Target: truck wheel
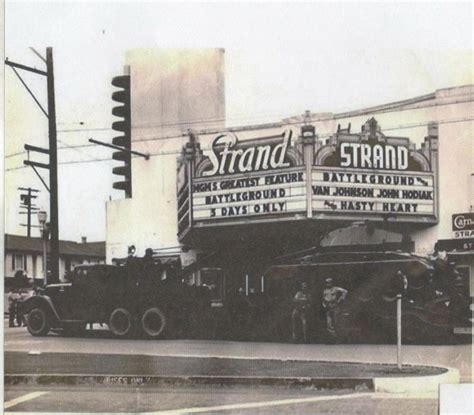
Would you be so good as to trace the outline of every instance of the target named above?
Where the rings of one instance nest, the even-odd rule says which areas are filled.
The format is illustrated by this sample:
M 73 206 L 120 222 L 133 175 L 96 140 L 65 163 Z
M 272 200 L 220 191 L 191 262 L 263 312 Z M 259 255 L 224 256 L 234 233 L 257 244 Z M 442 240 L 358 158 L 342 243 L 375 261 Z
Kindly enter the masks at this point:
M 153 307 L 146 310 L 143 314 L 141 321 L 143 331 L 148 337 L 153 338 L 157 338 L 161 335 L 164 330 L 166 326 L 166 317 L 162 310 L 156 307 Z
M 50 330 L 50 324 L 49 324 L 46 311 L 42 308 L 37 307 L 32 309 L 27 316 L 27 328 L 30 334 L 34 336 L 46 336 Z
M 109 323 L 109 327 L 113 334 L 118 337 L 125 337 L 131 334 L 133 327 L 133 323 L 132 316 L 128 310 L 124 308 L 117 308 L 113 310 L 110 316 Z

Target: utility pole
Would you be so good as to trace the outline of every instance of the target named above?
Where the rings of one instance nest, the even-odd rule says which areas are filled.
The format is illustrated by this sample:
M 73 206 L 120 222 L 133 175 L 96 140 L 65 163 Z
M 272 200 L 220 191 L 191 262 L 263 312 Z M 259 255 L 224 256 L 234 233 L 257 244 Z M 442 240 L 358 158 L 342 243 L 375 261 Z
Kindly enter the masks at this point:
M 50 231 L 51 275 L 54 282 L 59 282 L 59 239 L 58 216 L 58 201 L 57 142 L 56 119 L 55 101 L 54 78 L 53 52 L 51 47 L 47 47 L 46 52 L 47 80 L 48 104 L 49 136 L 49 171 L 50 175 L 49 179 L 50 189 Z
M 27 237 L 31 237 L 31 228 L 35 226 L 31 224 L 31 214 L 40 209 L 33 204 L 32 200 L 38 197 L 32 193 L 39 193 L 39 189 L 33 189 L 29 187 L 25 189 L 21 187 L 17 189 L 23 191 L 27 193 L 20 194 L 20 201 L 21 199 L 20 209 L 26 209 L 26 211 L 21 211 L 18 213 L 27 215 L 27 224 L 20 224 L 27 227 Z
M 46 48 L 46 58 L 44 58 L 36 51 L 32 49 L 35 54 L 46 64 L 46 71 L 9 61 L 7 58 L 4 63 L 11 67 L 15 74 L 43 113 L 48 118 L 49 140 L 49 148 L 43 148 L 26 144 L 24 146 L 28 153 L 28 160 L 24 160 L 24 164 L 33 168 L 34 171 L 50 194 L 50 229 L 51 233 L 50 244 L 50 258 L 51 282 L 55 282 L 59 281 L 59 245 L 58 212 L 58 189 L 57 166 L 57 137 L 56 120 L 55 101 L 54 78 L 53 52 L 51 47 Z M 48 106 L 46 111 L 16 69 L 22 70 L 41 75 L 46 77 L 47 83 Z M 32 151 L 49 155 L 49 163 L 42 163 L 29 160 L 29 152 Z M 49 170 L 49 187 L 37 170 L 37 168 Z

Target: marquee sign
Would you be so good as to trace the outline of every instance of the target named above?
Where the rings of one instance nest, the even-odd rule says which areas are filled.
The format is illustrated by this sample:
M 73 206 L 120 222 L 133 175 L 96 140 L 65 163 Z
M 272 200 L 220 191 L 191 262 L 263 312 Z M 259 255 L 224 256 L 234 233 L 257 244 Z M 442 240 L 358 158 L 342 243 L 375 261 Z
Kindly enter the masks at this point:
M 251 177 L 239 176 L 231 178 L 227 176 L 223 178 L 204 179 L 196 179 L 193 183 L 193 219 L 198 220 L 206 220 L 211 219 L 256 216 L 266 216 L 305 211 L 306 207 L 306 181 L 305 172 L 300 168 L 279 170 L 254 173 Z
M 399 215 L 434 215 L 434 182 L 432 174 L 419 172 L 415 174 L 397 171 L 383 172 L 376 172 L 365 169 L 356 170 L 356 169 L 345 170 L 329 167 L 314 167 L 312 175 L 312 185 L 313 209 L 317 211 L 341 212 L 357 212 Z
M 341 215 L 348 214 L 361 215 L 365 218 L 390 218 L 395 221 L 403 221 L 403 218 L 434 218 L 436 214 L 436 184 L 429 157 L 411 147 L 408 139 L 400 137 L 386 137 L 378 130 L 376 121 L 372 119 L 365 124 L 362 134 L 337 134 L 328 145 L 321 147 L 316 156 L 316 164 L 312 170 L 311 184 L 313 212 L 319 212 L 331 215 Z
M 233 133 L 218 134 L 213 140 L 209 150 L 203 154 L 198 142 L 191 140 L 184 149 L 178 173 L 178 209 L 179 231 L 197 226 L 212 226 L 229 223 L 242 224 L 272 220 L 306 219 L 331 220 L 358 219 L 385 220 L 389 217 L 392 222 L 416 222 L 432 224 L 437 222 L 437 184 L 436 180 L 437 136 L 429 136 L 419 151 L 405 137 L 387 137 L 380 132 L 375 119 L 370 119 L 360 133 L 338 132 L 324 144 L 313 136 L 308 138 L 302 134 L 297 138 L 293 130 L 286 130 L 274 136 L 242 141 Z

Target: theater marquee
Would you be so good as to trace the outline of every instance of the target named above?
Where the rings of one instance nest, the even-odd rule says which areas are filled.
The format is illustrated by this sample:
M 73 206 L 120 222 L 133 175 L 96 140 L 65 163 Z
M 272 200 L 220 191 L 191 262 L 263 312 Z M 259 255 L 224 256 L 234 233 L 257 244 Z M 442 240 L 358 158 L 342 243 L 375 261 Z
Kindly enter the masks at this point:
M 310 140 L 290 129 L 283 131 L 278 135 L 240 142 L 235 134 L 227 133 L 216 136 L 209 151 L 204 154 L 194 137 L 184 150 L 178 171 L 178 218 L 181 233 L 185 228 L 226 224 L 246 224 L 271 220 L 317 219 L 326 221 L 364 219 L 404 222 L 437 223 L 437 190 L 435 169 L 437 158 L 437 136 L 427 137 L 421 148 L 417 151 L 407 138 L 385 136 L 379 131 L 375 119 L 370 119 L 360 133 L 338 132 L 324 144 L 314 136 Z

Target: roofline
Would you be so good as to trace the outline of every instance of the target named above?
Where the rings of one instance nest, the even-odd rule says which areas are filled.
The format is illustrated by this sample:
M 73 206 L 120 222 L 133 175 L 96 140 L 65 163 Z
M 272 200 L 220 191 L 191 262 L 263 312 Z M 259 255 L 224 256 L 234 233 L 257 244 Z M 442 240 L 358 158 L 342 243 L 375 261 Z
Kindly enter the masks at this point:
M 5 253 L 9 252 L 27 253 L 27 254 L 31 253 L 42 254 L 43 250 L 42 249 L 20 248 L 15 248 L 7 246 L 7 240 L 11 237 L 16 237 L 25 240 L 33 240 L 42 242 L 42 237 L 29 237 L 22 235 L 18 235 L 5 233 L 4 236 L 5 243 L 4 246 L 4 251 Z M 90 258 L 105 259 L 106 255 L 105 251 L 103 255 L 95 253 L 66 253 L 60 251 L 59 253 L 60 257 L 71 257 Z M 106 245 L 106 241 L 102 241 L 88 242 L 84 243 L 67 240 L 60 240 L 60 249 L 62 243 L 66 243 L 73 244 L 80 248 L 86 248 L 92 244 L 102 244 Z M 50 252 L 49 247 L 46 251 Z
M 73 257 L 94 258 L 105 258 L 105 255 L 91 254 L 84 254 L 76 253 L 72 254 L 68 253 L 63 253 L 59 252 L 60 257 Z M 26 253 L 28 254 L 33 253 L 42 255 L 42 250 L 25 249 L 11 248 L 6 248 L 5 246 L 5 253 L 10 252 Z M 48 250 L 48 254 L 50 252 L 49 248 Z
M 382 112 L 389 112 L 405 106 L 414 105 L 436 99 L 439 91 L 452 90 L 467 87 L 474 87 L 474 84 L 467 84 L 463 85 L 439 89 L 431 93 L 389 103 L 367 107 L 361 109 L 348 111 L 337 113 L 311 113 L 308 122 L 323 121 L 327 121 Z M 300 124 L 304 122 L 301 114 L 283 118 L 281 121 L 257 124 L 252 124 L 221 128 L 212 128 L 195 130 L 193 129 L 187 130 L 193 132 L 198 135 L 205 135 L 216 134 L 224 132 L 233 132 L 257 130 L 283 127 L 289 124 Z M 464 100 L 455 100 L 452 104 L 463 102 L 470 102 L 474 101 L 471 93 L 471 98 Z M 184 131 L 180 136 L 185 137 L 190 134 Z M 175 133 L 169 137 L 176 137 Z
M 385 104 L 368 107 L 361 109 L 357 110 L 353 110 L 334 114 L 333 118 L 335 119 L 344 118 L 380 112 L 386 112 L 397 109 L 401 107 L 419 103 L 431 100 L 436 99 L 436 92 L 428 94 L 419 96 L 403 100 L 395 101 Z

